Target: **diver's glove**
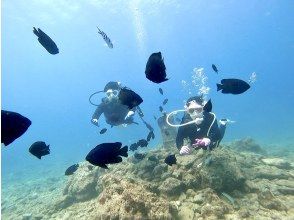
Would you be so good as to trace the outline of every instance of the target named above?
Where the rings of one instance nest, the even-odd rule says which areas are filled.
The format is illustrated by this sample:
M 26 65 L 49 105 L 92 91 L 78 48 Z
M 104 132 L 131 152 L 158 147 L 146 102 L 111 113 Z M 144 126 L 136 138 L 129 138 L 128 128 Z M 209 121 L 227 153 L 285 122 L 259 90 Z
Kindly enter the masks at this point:
M 191 148 L 187 146 L 182 146 L 180 150 L 180 155 L 187 155 L 191 154 Z
M 209 138 L 204 138 L 200 139 L 195 139 L 195 143 L 193 145 L 194 148 L 198 148 L 207 147 L 210 145 L 211 141 Z
M 92 123 L 98 127 L 99 127 L 98 120 L 99 119 L 93 118 L 91 121 Z
M 134 115 L 134 111 L 129 111 L 126 116 L 125 119 L 125 120 Z

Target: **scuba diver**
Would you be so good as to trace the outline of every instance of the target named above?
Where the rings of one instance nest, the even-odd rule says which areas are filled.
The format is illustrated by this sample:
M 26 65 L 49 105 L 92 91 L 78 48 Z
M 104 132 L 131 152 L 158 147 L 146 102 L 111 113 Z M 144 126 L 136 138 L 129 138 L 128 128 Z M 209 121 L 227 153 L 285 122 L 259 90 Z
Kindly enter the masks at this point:
M 104 114 L 106 121 L 107 124 L 111 125 L 111 127 L 116 126 L 123 125 L 124 127 L 130 124 L 139 124 L 135 122 L 133 117 L 135 113 L 136 109 L 141 115 L 142 113 L 139 107 L 140 106 L 135 106 L 131 109 L 126 105 L 122 104 L 120 99 L 119 98 L 119 94 L 122 89 L 127 88 L 122 86 L 120 82 L 115 82 L 111 81 L 106 84 L 103 91 L 99 91 L 92 94 L 89 98 L 89 102 L 93 105 L 97 106 L 97 107 L 93 115 L 91 120 L 92 124 L 93 124 L 99 127 L 99 125 L 98 121 L 102 113 Z M 100 104 L 98 105 L 92 102 L 91 100 L 92 96 L 98 93 L 101 93 L 104 92 L 106 96 L 102 99 Z
M 226 124 L 230 121 L 226 119 L 220 119 L 220 128 L 218 125 L 217 120 L 215 114 L 211 112 L 212 106 L 211 101 L 205 102 L 202 96 L 195 96 L 188 99 L 184 107 L 184 110 L 178 110 L 171 113 L 167 115 L 166 121 L 170 126 L 175 127 L 179 127 L 178 132 L 176 138 L 176 146 L 179 150 L 181 155 L 187 155 L 191 153 L 191 148 L 199 149 L 201 148 L 211 150 L 218 146 L 224 135 L 226 128 Z M 180 125 L 171 124 L 169 121 L 170 116 L 178 113 L 176 112 L 185 112 Z

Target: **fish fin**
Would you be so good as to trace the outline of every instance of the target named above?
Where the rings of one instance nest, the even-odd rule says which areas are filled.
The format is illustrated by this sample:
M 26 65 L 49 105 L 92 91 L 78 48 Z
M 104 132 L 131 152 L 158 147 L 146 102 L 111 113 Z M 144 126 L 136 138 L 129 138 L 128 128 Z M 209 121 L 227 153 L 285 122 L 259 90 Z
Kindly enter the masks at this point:
M 35 156 L 39 159 L 41 159 L 41 155 L 37 155 Z
M 120 153 L 119 153 L 121 156 L 128 157 L 128 152 L 127 154 L 128 150 L 128 146 L 124 146 L 124 147 L 120 149 Z
M 37 36 L 39 37 L 39 34 L 36 28 L 34 26 L 33 29 L 33 33 Z
M 106 164 L 96 164 L 100 167 L 105 169 L 109 169 L 108 168 Z
M 222 90 L 222 86 L 224 85 L 220 84 L 217 83 L 216 86 L 217 84 L 217 91 Z

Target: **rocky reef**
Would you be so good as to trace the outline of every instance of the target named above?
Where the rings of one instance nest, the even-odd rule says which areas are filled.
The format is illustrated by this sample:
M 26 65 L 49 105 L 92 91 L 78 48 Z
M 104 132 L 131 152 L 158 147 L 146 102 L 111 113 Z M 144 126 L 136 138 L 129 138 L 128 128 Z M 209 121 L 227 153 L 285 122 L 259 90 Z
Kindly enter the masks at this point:
M 181 220 L 194 219 L 294 219 L 294 165 L 289 160 L 270 155 L 252 140 L 245 139 L 226 144 L 211 152 L 200 150 L 194 151 L 192 155 L 184 156 L 179 156 L 175 149 L 161 148 L 147 152 L 145 158 L 141 160 L 136 159 L 132 156 L 120 164 L 113 165 L 107 170 L 96 167 L 92 167 L 86 162 L 81 162 L 78 171 L 68 179 L 59 195 L 53 197 L 50 203 L 43 204 L 41 208 L 36 206 L 30 208 L 30 216 L 9 215 L 2 210 L 6 219 L 43 219 L 177 219 Z M 164 158 L 171 153 L 176 153 L 177 165 L 169 166 L 164 163 Z

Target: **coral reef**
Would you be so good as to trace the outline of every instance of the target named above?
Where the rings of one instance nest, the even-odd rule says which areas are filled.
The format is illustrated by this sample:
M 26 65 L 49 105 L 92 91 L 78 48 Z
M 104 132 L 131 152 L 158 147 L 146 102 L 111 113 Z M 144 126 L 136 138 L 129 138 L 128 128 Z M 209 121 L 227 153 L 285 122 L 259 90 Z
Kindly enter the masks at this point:
M 78 170 L 74 175 L 70 176 L 61 190 L 52 192 L 51 200 L 34 207 L 23 209 L 19 202 L 15 200 L 15 210 L 11 209 L 4 203 L 3 219 L 148 219 L 198 219 L 202 220 L 207 219 L 290 219 L 294 217 L 294 174 L 293 165 L 287 159 L 267 156 L 260 146 L 251 139 L 244 140 L 225 145 L 212 151 L 195 150 L 192 155 L 184 156 L 179 156 L 176 149 L 163 148 L 147 152 L 145 159 L 139 160 L 131 156 L 122 163 L 110 166 L 110 169 L 106 170 L 96 167 L 90 170 L 88 162 L 81 162 Z M 164 158 L 174 152 L 177 157 L 177 165 L 169 166 L 164 163 Z M 234 149 L 242 149 L 246 150 L 238 152 Z M 28 200 L 28 205 L 34 202 Z M 20 200 L 23 204 L 25 200 Z

